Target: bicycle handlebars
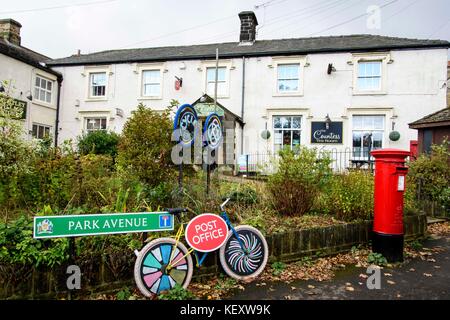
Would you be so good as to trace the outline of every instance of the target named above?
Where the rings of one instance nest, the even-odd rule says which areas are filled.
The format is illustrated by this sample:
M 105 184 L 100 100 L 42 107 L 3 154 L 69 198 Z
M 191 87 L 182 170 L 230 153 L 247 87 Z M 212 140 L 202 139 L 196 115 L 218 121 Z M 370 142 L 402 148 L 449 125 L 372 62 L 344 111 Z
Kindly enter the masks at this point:
M 225 211 L 224 210 L 225 205 L 229 202 L 231 198 L 227 198 L 220 206 L 221 211 Z

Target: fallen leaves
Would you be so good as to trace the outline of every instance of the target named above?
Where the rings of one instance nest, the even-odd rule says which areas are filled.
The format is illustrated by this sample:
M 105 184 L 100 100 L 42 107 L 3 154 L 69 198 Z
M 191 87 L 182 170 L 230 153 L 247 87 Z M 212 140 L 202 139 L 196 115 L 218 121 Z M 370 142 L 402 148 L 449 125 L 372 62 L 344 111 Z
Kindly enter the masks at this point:
M 429 225 L 428 226 L 427 230 L 429 234 L 439 236 L 450 234 L 450 223 L 448 222 L 443 222 L 439 223 L 433 223 Z
M 387 283 L 391 285 L 395 285 L 396 283 L 395 282 L 391 280 L 387 280 Z
M 356 289 L 352 288 L 354 287 L 348 286 L 344 288 L 347 289 L 345 290 L 352 292 Z
M 428 277 L 432 277 L 432 274 L 428 273 L 423 273 L 424 276 Z

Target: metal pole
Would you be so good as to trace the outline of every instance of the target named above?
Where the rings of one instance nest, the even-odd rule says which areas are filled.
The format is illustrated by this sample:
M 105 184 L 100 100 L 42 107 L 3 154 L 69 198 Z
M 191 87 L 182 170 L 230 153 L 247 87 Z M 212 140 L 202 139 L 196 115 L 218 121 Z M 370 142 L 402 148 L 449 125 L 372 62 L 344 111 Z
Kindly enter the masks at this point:
M 217 96 L 218 80 L 218 76 L 219 58 L 219 50 L 220 49 L 216 48 L 216 59 L 215 76 L 215 85 L 214 94 L 215 112 L 217 112 Z

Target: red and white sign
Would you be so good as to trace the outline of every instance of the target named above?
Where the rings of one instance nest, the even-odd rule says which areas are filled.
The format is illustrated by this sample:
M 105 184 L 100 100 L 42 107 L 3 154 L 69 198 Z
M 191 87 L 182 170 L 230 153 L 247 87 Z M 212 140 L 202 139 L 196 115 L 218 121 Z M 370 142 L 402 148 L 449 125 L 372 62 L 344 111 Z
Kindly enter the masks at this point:
M 206 213 L 197 216 L 190 221 L 186 228 L 185 235 L 186 240 L 189 245 L 196 250 L 202 252 L 210 252 L 218 249 L 225 243 L 228 233 L 227 225 L 223 218 L 215 214 Z

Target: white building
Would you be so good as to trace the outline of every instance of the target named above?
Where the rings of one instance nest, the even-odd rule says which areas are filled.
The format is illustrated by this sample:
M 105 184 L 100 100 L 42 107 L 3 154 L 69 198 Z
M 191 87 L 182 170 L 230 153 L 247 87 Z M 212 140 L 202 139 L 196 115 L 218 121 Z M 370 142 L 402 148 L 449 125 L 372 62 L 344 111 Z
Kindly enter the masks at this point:
M 50 58 L 42 55 L 22 46 L 20 35 L 21 24 L 14 20 L 10 19 L 2 19 L 0 22 L 0 82 L 7 81 L 8 85 L 1 85 L 0 91 L 7 92 L 14 98 L 21 101 L 25 109 L 24 116 L 24 127 L 27 138 L 31 139 L 31 137 L 42 138 L 46 135 L 50 135 L 54 137 L 59 133 L 55 129 L 57 118 L 57 111 L 59 103 L 58 95 L 59 87 L 62 81 L 61 75 L 56 71 L 45 66 L 44 62 Z
M 298 144 L 328 149 L 352 149 L 355 159 L 365 156 L 362 149 L 369 140 L 364 138 L 371 134 L 373 147 L 409 149 L 411 140 L 417 140 L 417 132 L 408 128 L 409 123 L 446 106 L 447 51 L 448 41 L 407 39 L 370 35 L 359 35 L 255 41 L 257 20 L 253 12 L 242 12 L 239 16 L 241 20 L 240 41 L 231 43 L 106 51 L 48 61 L 47 64 L 64 77 L 61 99 L 59 131 L 59 142 L 74 138 L 85 130 L 108 129 L 120 132 L 127 118 L 140 102 L 159 111 L 168 106 L 171 99 L 176 99 L 181 103 L 192 103 L 205 93 L 213 96 L 216 47 L 219 49 L 218 102 L 243 119 L 243 139 L 237 129 L 236 155 L 273 152 L 285 145 L 294 146 Z M 396 141 L 389 138 L 391 131 L 398 131 L 401 137 Z M 176 90 L 174 84 L 176 77 L 183 79 L 181 88 Z M 263 139 L 261 134 L 266 128 L 270 133 L 270 139 Z

